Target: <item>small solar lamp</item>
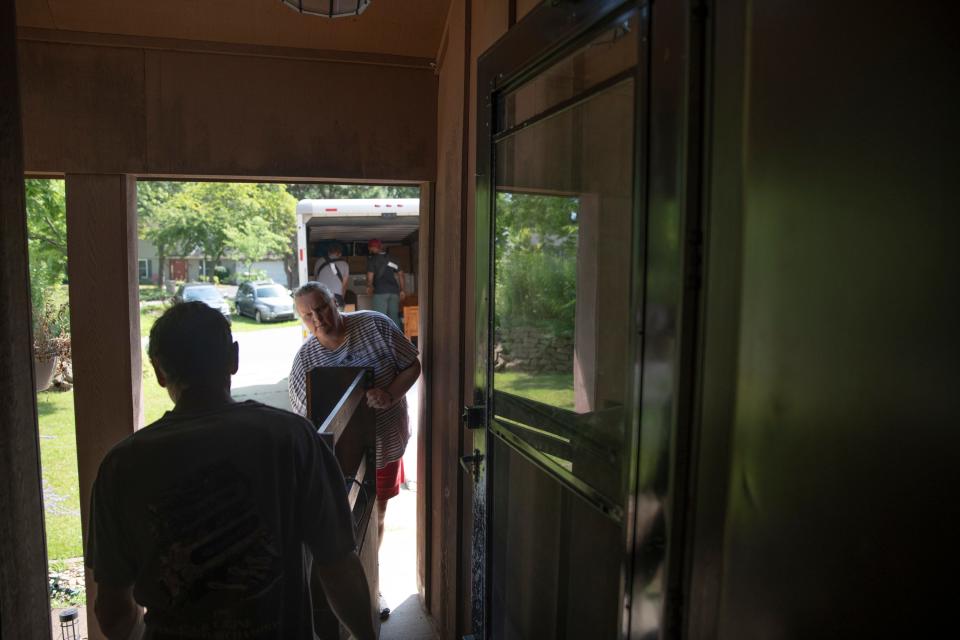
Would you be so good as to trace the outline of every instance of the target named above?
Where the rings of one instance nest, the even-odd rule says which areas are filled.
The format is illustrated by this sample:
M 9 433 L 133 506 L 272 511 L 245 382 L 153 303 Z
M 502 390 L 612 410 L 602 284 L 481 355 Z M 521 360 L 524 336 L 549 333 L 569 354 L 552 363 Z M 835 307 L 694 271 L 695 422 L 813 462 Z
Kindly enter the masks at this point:
M 60 611 L 59 616 L 61 635 L 61 640 L 81 640 L 79 629 L 79 613 L 77 608 L 68 608 Z

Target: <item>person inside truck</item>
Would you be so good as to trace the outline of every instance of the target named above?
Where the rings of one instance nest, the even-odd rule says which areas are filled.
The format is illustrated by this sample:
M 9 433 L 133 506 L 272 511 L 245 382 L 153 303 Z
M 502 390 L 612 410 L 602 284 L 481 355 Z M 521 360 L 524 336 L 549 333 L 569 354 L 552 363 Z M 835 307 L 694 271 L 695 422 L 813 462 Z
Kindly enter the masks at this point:
M 327 258 L 318 262 L 313 280 L 326 285 L 334 295 L 338 308 L 343 311 L 345 303 L 345 296 L 348 286 L 350 271 L 348 262 L 343 257 L 342 246 L 337 242 L 331 242 L 327 249 Z
M 382 242 L 377 239 L 373 239 L 368 242 L 369 256 L 367 266 L 367 293 L 373 295 L 372 305 L 374 310 L 384 314 L 392 320 L 396 326 L 400 329 L 400 302 L 405 299 L 404 274 L 397 262 L 393 261 L 384 251 Z

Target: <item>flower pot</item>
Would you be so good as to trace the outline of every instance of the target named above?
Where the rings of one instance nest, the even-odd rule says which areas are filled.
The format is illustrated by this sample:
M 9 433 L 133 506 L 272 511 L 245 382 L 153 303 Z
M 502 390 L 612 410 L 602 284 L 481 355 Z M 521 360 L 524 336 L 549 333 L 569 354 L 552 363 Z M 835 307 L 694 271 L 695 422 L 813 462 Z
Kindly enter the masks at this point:
M 41 357 L 35 356 L 34 361 L 36 392 L 40 392 L 49 388 L 52 383 L 58 359 L 56 355 L 51 355 Z

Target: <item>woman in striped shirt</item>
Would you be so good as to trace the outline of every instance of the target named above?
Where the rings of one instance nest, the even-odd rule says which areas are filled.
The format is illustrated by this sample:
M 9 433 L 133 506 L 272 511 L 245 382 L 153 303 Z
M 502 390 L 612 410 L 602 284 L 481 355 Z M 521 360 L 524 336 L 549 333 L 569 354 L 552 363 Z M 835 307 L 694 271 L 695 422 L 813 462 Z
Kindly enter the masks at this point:
M 398 494 L 403 477 L 402 457 L 409 437 L 408 415 L 405 394 L 419 377 L 421 369 L 416 348 L 387 316 L 375 311 L 339 312 L 331 291 L 322 283 L 308 282 L 295 291 L 294 300 L 298 313 L 312 336 L 302 346 L 295 357 L 288 382 L 291 405 L 296 413 L 306 416 L 306 373 L 316 367 L 364 367 L 374 369 L 374 385 L 366 394 L 367 403 L 375 410 L 376 422 L 377 496 L 379 511 L 378 531 L 381 544 L 384 532 L 384 517 L 388 500 Z M 384 618 L 389 611 L 381 604 L 381 614 Z

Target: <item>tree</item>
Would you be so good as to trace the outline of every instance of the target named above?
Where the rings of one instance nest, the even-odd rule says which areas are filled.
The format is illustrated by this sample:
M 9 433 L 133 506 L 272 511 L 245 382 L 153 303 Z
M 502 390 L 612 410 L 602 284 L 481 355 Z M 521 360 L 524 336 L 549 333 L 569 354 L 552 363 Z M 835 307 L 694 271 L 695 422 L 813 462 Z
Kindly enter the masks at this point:
M 249 220 L 258 217 L 264 219 L 273 233 L 286 237 L 295 234 L 295 202 L 280 185 L 243 183 L 192 183 L 185 188 L 181 195 L 190 200 L 188 205 L 192 213 L 192 221 L 195 226 L 198 244 L 207 260 L 218 265 L 230 247 L 229 241 L 231 229 L 243 230 Z
M 244 266 L 244 271 L 249 272 L 253 263 L 263 259 L 271 254 L 279 254 L 285 251 L 289 242 L 288 238 L 274 231 L 268 221 L 259 215 L 245 221 L 239 226 L 227 229 L 227 239 L 232 251 Z
M 140 181 L 137 187 L 138 221 L 140 237 L 151 242 L 157 248 L 158 260 L 158 288 L 163 289 L 166 278 L 166 257 L 172 253 L 182 255 L 193 250 L 194 239 L 188 229 L 184 229 L 184 221 L 180 211 L 170 205 L 170 201 L 182 190 L 182 183 L 158 181 Z
M 512 193 L 497 193 L 495 246 L 496 326 L 542 326 L 560 334 L 572 334 L 575 320 L 576 260 L 578 233 L 579 202 L 576 197 Z
M 41 179 L 25 179 L 25 187 L 28 239 L 29 264 L 31 283 L 31 294 L 34 317 L 39 317 L 52 294 L 52 288 L 62 283 L 67 275 L 67 249 L 65 187 L 63 180 Z
M 232 246 L 232 239 L 243 243 L 250 234 L 246 231 L 250 221 L 259 217 L 271 235 L 272 242 L 267 243 L 270 252 L 286 252 L 286 247 L 278 248 L 277 235 L 292 241 L 296 239 L 295 202 L 283 185 L 246 183 L 195 182 L 188 183 L 145 181 L 138 184 L 138 207 L 140 215 L 140 236 L 157 246 L 161 277 L 159 283 L 162 288 L 166 271 L 164 263 L 168 255 L 186 256 L 199 249 L 207 261 L 218 265 L 226 254 L 237 247 Z
M 309 199 L 362 199 L 385 198 L 419 198 L 419 187 L 396 185 L 354 185 L 332 184 L 287 184 L 286 189 L 296 200 Z

